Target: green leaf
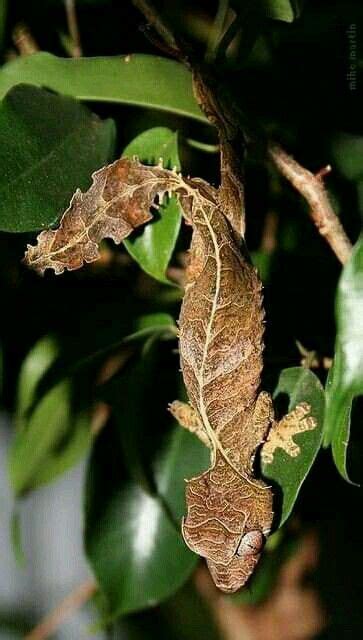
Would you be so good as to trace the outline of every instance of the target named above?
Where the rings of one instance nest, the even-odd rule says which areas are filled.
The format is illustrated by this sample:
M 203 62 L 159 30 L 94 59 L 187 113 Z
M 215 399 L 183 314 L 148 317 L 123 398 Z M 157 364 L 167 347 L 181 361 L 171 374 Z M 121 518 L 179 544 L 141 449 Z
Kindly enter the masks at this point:
M 351 404 L 354 398 L 363 394 L 363 239 L 362 235 L 354 248 L 352 256 L 344 268 L 339 281 L 336 302 L 336 315 L 337 329 L 334 364 L 327 381 L 327 405 L 324 426 L 324 446 L 332 445 L 334 459 L 340 473 L 347 479 L 346 458 L 349 437 Z
M 273 19 L 288 22 L 293 22 L 300 15 L 302 8 L 303 0 L 262 0 L 262 4 L 266 12 L 266 17 Z
M 259 1 L 254 0 L 248 3 L 252 6 L 249 12 L 246 8 L 246 0 L 233 0 L 232 4 L 238 13 L 242 10 L 248 18 L 250 16 L 250 11 L 252 10 L 259 13 L 263 17 L 286 22 L 292 22 L 300 16 L 304 0 L 257 0 Z
M 177 199 L 173 197 L 165 199 L 157 214 L 154 214 L 154 220 L 143 228 L 140 232 L 132 235 L 130 239 L 125 239 L 124 244 L 129 253 L 138 263 L 144 271 L 161 282 L 170 283 L 166 276 L 166 271 L 179 233 L 181 221 L 181 209 Z M 158 127 L 143 132 L 138 136 L 124 149 L 123 156 L 129 157 L 138 156 L 141 161 L 146 164 L 157 164 L 162 157 L 164 167 L 169 168 L 175 167 L 180 171 L 180 163 L 178 153 L 177 133 L 166 128 Z
M 108 600 L 112 618 L 154 605 L 169 597 L 187 580 L 198 559 L 184 544 L 180 530 L 180 521 L 185 509 L 184 502 L 185 479 L 198 473 L 209 460 L 209 452 L 197 439 L 173 423 L 167 411 L 168 394 L 165 388 L 170 378 L 170 370 L 155 356 L 156 350 L 149 345 L 143 352 L 141 359 L 120 378 L 114 394 L 115 425 L 101 434 L 95 445 L 89 467 L 86 494 L 86 530 L 85 537 L 86 551 L 100 586 Z
M 190 117 L 203 122 L 207 121 L 198 106 L 193 96 L 190 72 L 181 64 L 175 61 L 152 55 L 135 54 L 124 56 L 71 59 L 58 58 L 48 53 L 44 52 L 20 58 L 5 65 L 0 72 L 0 97 L 4 96 L 10 88 L 19 83 L 27 83 L 49 88 L 55 91 L 83 100 L 114 102 L 152 108 Z
M 75 464 L 89 447 L 92 437 L 88 417 L 83 414 L 76 414 L 73 410 L 71 388 L 69 380 L 65 380 L 57 385 L 43 397 L 29 418 L 28 411 L 31 406 L 38 381 L 57 356 L 58 348 L 53 339 L 46 337 L 39 341 L 33 348 L 25 359 L 21 369 L 18 386 L 15 424 L 16 432 L 9 454 L 8 465 L 10 480 L 16 495 L 20 496 L 30 490 L 49 482 Z
M 359 181 L 363 180 L 363 136 L 355 136 L 351 134 L 343 133 L 334 138 L 332 142 L 332 154 L 334 162 L 334 166 L 349 180 L 355 181 Z
M 288 399 L 288 406 L 284 406 L 284 415 L 302 401 L 309 403 L 311 407 L 311 415 L 318 421 L 315 429 L 293 436 L 301 450 L 300 454 L 294 458 L 290 456 L 282 449 L 277 449 L 274 454 L 274 458 L 272 464 L 264 464 L 262 468 L 263 474 L 267 481 L 271 481 L 281 494 L 281 505 L 277 517 L 276 527 L 280 527 L 289 517 L 302 485 L 315 459 L 321 444 L 322 430 L 325 404 L 324 391 L 319 379 L 308 369 L 301 367 L 292 367 L 282 371 L 276 388 L 273 395 L 275 401 L 279 406 L 279 401 Z
M 43 89 L 22 85 L 12 89 L 0 105 L 0 164 L 2 168 L 0 179 L 0 230 L 16 232 L 26 232 L 48 227 L 56 221 L 66 208 L 76 188 L 88 189 L 91 179 L 91 173 L 109 161 L 112 152 L 115 135 L 114 123 L 110 120 L 103 122 L 82 105 L 70 98 L 54 95 Z

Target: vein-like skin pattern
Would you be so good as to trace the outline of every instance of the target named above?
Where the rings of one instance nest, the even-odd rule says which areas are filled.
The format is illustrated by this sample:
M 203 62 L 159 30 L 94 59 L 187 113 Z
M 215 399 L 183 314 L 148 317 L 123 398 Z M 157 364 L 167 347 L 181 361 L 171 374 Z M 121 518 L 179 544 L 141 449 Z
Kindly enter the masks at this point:
M 180 344 L 182 371 L 190 402 L 196 411 L 209 438 L 211 446 L 211 466 L 205 473 L 188 481 L 186 491 L 187 513 L 183 523 L 183 537 L 191 549 L 206 558 L 216 585 L 224 591 L 233 592 L 240 588 L 253 572 L 272 522 L 272 492 L 263 482 L 254 478 L 253 463 L 255 452 L 265 436 L 269 426 L 269 405 L 263 393 L 258 401 L 258 390 L 262 365 L 262 352 L 263 318 L 261 285 L 255 270 L 236 244 L 235 236 L 226 218 L 218 207 L 214 192 L 200 182 L 198 196 L 193 199 L 191 215 L 194 233 L 192 242 L 189 279 L 180 314 Z

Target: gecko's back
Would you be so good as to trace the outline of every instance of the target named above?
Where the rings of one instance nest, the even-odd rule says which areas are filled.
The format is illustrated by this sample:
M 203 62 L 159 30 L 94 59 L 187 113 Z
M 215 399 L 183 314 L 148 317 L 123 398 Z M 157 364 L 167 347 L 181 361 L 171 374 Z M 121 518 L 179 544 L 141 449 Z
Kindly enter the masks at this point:
M 262 352 L 263 318 L 261 284 L 247 256 L 243 256 L 236 242 L 230 225 L 212 197 L 209 201 L 203 189 L 199 208 L 196 204 L 191 216 L 194 230 L 189 271 L 189 279 L 180 316 L 180 342 L 182 370 L 190 401 L 197 412 L 211 443 L 212 457 L 210 469 L 200 476 L 189 480 L 186 491 L 188 512 L 183 524 L 183 534 L 187 544 L 195 551 L 206 558 L 217 585 L 226 591 L 234 591 L 246 581 L 258 558 L 255 548 L 242 563 L 238 552 L 243 535 L 249 531 L 255 533 L 254 544 L 259 548 L 263 542 L 255 531 L 267 533 L 272 520 L 271 492 L 264 484 L 253 477 L 252 461 L 255 451 L 261 440 L 260 430 L 254 431 L 253 419 L 262 366 Z

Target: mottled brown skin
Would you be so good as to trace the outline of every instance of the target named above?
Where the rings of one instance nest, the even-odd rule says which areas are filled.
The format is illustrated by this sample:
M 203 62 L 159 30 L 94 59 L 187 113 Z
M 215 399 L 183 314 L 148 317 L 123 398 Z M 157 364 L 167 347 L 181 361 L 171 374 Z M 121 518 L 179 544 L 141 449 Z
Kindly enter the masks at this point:
M 197 414 L 210 441 L 211 451 L 211 466 L 205 473 L 188 481 L 186 489 L 187 514 L 182 527 L 185 541 L 192 550 L 206 558 L 215 583 L 223 591 L 234 592 L 244 584 L 254 570 L 272 523 L 272 492 L 262 481 L 254 478 L 253 461 L 256 450 L 264 440 L 272 420 L 271 400 L 267 394 L 258 394 L 262 364 L 263 311 L 260 281 L 246 254 L 241 252 L 235 241 L 235 234 L 218 203 L 218 194 L 204 186 L 202 195 L 195 200 L 191 217 L 194 231 L 187 285 L 180 316 L 180 344 L 182 371 L 190 402 Z

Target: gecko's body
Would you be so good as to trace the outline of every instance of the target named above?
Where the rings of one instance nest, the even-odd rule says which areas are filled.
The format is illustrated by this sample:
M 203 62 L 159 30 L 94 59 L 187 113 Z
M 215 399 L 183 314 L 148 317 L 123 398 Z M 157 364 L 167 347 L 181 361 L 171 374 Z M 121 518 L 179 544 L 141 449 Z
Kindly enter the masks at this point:
M 184 539 L 190 548 L 206 558 L 216 584 L 225 591 L 234 591 L 244 584 L 257 562 L 265 536 L 269 533 L 272 521 L 272 494 L 270 489 L 254 476 L 253 461 L 256 450 L 266 435 L 271 419 L 270 403 L 266 394 L 258 395 L 262 365 L 263 310 L 260 281 L 246 254 L 241 252 L 232 229 L 218 202 L 218 193 L 202 183 L 199 190 L 199 201 L 195 199 L 191 216 L 193 235 L 187 285 L 180 316 L 180 344 L 182 371 L 190 402 L 196 414 L 196 423 L 211 449 L 211 467 L 203 474 L 187 482 L 186 495 L 188 512 L 183 524 Z
M 202 181 L 193 181 L 195 191 L 188 211 L 186 199 L 181 195 L 181 203 L 193 227 L 188 280 L 180 316 L 180 347 L 182 371 L 190 402 L 189 408 L 181 403 L 173 403 L 171 410 L 181 424 L 197 434 L 211 450 L 211 466 L 206 472 L 187 481 L 186 492 L 187 513 L 182 528 L 185 541 L 192 550 L 206 558 L 215 584 L 224 591 L 233 592 L 242 587 L 252 573 L 261 553 L 273 521 L 272 490 L 258 476 L 254 467 L 255 452 L 260 448 L 265 462 L 271 462 L 276 446 L 282 447 L 291 455 L 297 455 L 300 449 L 292 440 L 291 434 L 313 428 L 316 424 L 313 418 L 305 418 L 311 408 L 304 402 L 279 422 L 274 421 L 272 398 L 267 392 L 259 392 L 263 349 L 263 324 L 262 285 L 248 255 L 244 240 L 244 184 L 241 166 L 244 144 L 235 114 L 208 76 L 194 69 L 193 80 L 196 99 L 210 121 L 218 128 L 221 156 L 221 185 L 217 191 Z
M 262 285 L 248 255 L 236 212 L 230 211 L 226 181 L 218 191 L 202 181 L 193 180 L 189 187 L 187 180 L 178 192 L 186 216 L 193 228 L 187 283 L 180 316 L 180 349 L 182 370 L 190 405 L 176 402 L 171 405 L 171 411 L 181 424 L 196 434 L 211 449 L 211 466 L 204 473 L 187 481 L 186 490 L 187 513 L 182 525 L 184 539 L 191 549 L 206 559 L 215 583 L 224 592 L 234 592 L 243 586 L 253 572 L 271 528 L 273 517 L 273 496 L 271 488 L 258 478 L 254 465 L 256 451 L 260 448 L 265 462 L 272 462 L 275 447 L 282 447 L 292 456 L 299 454 L 299 448 L 292 440 L 292 434 L 314 428 L 315 419 L 306 417 L 310 408 L 305 402 L 299 405 L 279 422 L 275 422 L 271 396 L 265 392 L 259 392 L 263 349 L 263 324 Z M 238 183 L 230 175 L 227 180 L 232 187 Z M 236 189 L 230 202 L 238 202 Z M 191 185 L 194 195 L 188 195 Z

